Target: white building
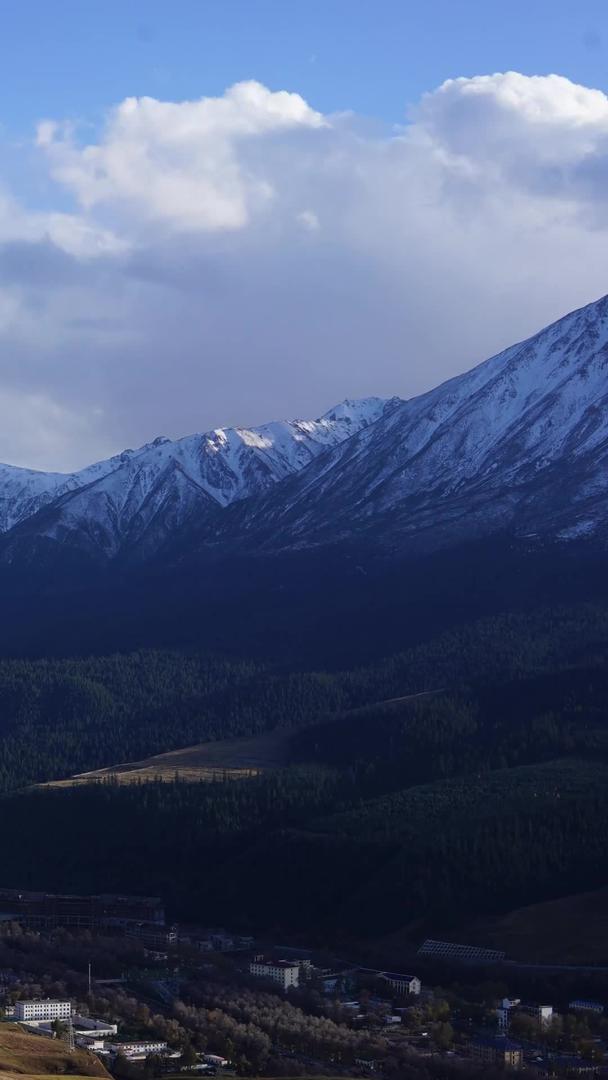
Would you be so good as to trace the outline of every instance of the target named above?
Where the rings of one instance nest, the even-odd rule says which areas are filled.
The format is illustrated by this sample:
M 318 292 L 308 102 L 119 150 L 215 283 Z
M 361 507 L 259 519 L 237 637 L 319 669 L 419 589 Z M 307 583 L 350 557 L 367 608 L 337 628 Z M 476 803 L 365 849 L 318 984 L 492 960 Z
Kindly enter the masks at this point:
M 549 1027 L 553 1018 L 553 1009 L 551 1005 L 540 1005 L 533 1003 L 522 1003 L 520 999 L 514 999 L 504 998 L 496 1012 L 499 1031 L 504 1034 L 509 1030 L 511 1018 L 514 1012 L 523 1013 L 533 1018 L 540 1027 Z
M 253 976 L 270 980 L 277 983 L 285 990 L 299 987 L 300 968 L 299 963 L 285 960 L 274 961 L 257 958 L 251 962 L 249 970 Z
M 506 1033 L 509 1029 L 511 1011 L 521 1004 L 521 999 L 515 999 L 503 998 L 501 1004 L 496 1010 L 499 1032 Z
M 141 1059 L 146 1057 L 151 1054 L 166 1054 L 168 1049 L 168 1045 L 166 1041 L 152 1040 L 137 1040 L 131 1041 L 106 1043 L 106 1047 L 112 1054 L 116 1054 L 120 1053 L 129 1059 Z
M 380 972 L 379 977 L 387 982 L 395 992 L 401 996 L 412 995 L 419 996 L 421 992 L 421 981 L 418 977 L 413 975 L 390 972 Z
M 75 1033 L 75 1043 L 80 1047 L 94 1051 L 98 1053 L 107 1053 L 105 1039 L 91 1034 Z
M 553 1009 L 551 1005 L 538 1005 L 534 1003 L 532 1004 L 523 1004 L 519 1006 L 520 1010 L 531 1017 L 542 1027 L 549 1027 L 553 1018 Z
M 604 1006 L 600 1002 L 584 999 L 575 999 L 569 1003 L 569 1010 L 576 1011 L 590 1012 L 598 1014 L 603 1014 L 604 1010 Z
M 51 1021 L 58 1020 L 65 1022 L 71 1018 L 71 1001 L 64 1001 L 47 999 L 45 1000 L 20 1000 L 15 1003 L 15 1018 L 21 1022 Z
M 75 1035 L 86 1035 L 94 1037 L 109 1037 L 117 1035 L 118 1031 L 118 1025 L 113 1023 L 91 1017 L 85 1017 L 78 1015 L 73 1015 L 72 1019 Z

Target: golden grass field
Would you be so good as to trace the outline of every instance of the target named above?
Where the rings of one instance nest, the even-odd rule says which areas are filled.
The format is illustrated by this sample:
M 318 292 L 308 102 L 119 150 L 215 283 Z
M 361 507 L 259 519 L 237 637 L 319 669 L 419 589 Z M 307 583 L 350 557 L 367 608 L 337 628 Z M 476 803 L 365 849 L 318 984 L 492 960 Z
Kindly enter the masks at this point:
M 224 778 L 237 779 L 258 775 L 266 770 L 278 768 L 287 763 L 289 732 L 277 731 L 256 736 L 206 742 L 153 756 L 139 761 L 122 763 L 37 786 L 58 788 L 99 782 L 112 778 L 123 784 L 156 781 L 172 781 L 176 776 L 185 781 L 211 781 Z
M 268 770 L 280 768 L 288 764 L 290 734 L 289 730 L 277 730 L 255 736 L 244 737 L 206 742 L 166 752 L 137 761 L 121 763 L 35 786 L 58 788 L 101 782 L 111 778 L 122 784 L 157 781 L 172 781 L 176 776 L 185 781 L 210 781 L 227 778 L 236 780 L 258 775 Z M 431 690 L 377 702 L 374 707 L 383 706 L 389 709 L 404 702 L 444 692 L 440 690 Z M 367 711 L 370 704 L 347 711 L 353 715 Z
M 82 1049 L 77 1049 L 71 1054 L 63 1040 L 58 1040 L 26 1032 L 18 1024 L 0 1023 L 0 1080 L 15 1080 L 16 1076 L 39 1077 L 68 1074 L 73 1077 L 89 1077 L 108 1078 L 109 1074 L 100 1060 L 94 1054 Z

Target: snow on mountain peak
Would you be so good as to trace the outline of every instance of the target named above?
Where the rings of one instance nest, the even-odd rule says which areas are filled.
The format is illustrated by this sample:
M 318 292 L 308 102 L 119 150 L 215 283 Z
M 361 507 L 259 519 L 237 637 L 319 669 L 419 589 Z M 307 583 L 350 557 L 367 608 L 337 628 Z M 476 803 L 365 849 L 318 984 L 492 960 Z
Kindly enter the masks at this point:
M 387 538 L 420 536 L 420 543 L 433 543 L 432 537 L 452 538 L 483 534 L 491 529 L 510 527 L 564 537 L 591 532 L 590 522 L 608 525 L 608 297 L 603 297 L 421 396 L 397 404 L 335 451 L 330 459 L 314 465 L 290 489 L 288 506 L 276 506 L 272 529 L 287 544 L 343 538 L 383 520 Z
M 381 398 L 346 399 L 315 420 L 276 421 L 250 428 L 225 427 L 171 441 L 164 437 L 69 475 L 39 473 L 0 465 L 0 530 L 6 534 L 5 552 L 16 550 L 23 532 L 86 548 L 108 559 L 133 545 L 150 552 L 190 520 L 207 523 L 214 545 L 223 534 L 231 541 L 289 547 L 339 540 L 366 532 L 398 550 L 403 540 L 418 537 L 424 543 L 482 534 L 498 527 L 568 538 L 591 534 L 598 523 L 608 524 L 608 297 L 604 297 L 427 393 L 407 401 Z M 223 509 L 239 501 L 242 509 L 221 517 Z
M 381 415 L 386 403 L 378 398 L 343 403 L 316 421 L 278 421 L 252 428 L 219 428 L 173 441 L 162 436 L 136 450 L 131 449 L 72 474 L 49 474 L 0 465 L 0 532 L 7 532 L 46 508 L 54 510 L 38 523 L 45 535 L 54 538 L 61 532 L 77 529 L 96 540 L 107 554 L 115 554 L 127 536 L 134 540 L 163 519 L 176 527 L 199 506 L 225 507 L 233 501 L 265 491 L 278 481 L 305 467 L 324 451 L 338 445 Z
M 388 408 L 400 402 L 399 398 L 384 399 L 377 397 L 369 397 L 360 399 L 345 399 L 322 416 L 321 420 L 336 421 L 341 421 L 361 427 L 374 423 Z

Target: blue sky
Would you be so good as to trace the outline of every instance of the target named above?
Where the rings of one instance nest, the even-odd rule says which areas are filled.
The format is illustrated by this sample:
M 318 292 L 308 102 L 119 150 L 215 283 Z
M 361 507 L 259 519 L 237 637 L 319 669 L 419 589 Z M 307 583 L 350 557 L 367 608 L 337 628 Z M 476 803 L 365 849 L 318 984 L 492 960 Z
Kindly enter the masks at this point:
M 121 0 L 0 1 L 0 462 L 66 470 L 165 434 L 173 437 L 222 425 L 250 425 L 281 417 L 317 417 L 345 397 L 418 395 L 608 290 L 608 7 L 605 2 L 438 0 L 427 2 L 336 0 Z
M 0 97 L 4 101 L 3 124 L 14 133 L 26 131 L 43 115 L 82 116 L 93 122 L 109 105 L 133 94 L 179 99 L 218 94 L 235 81 L 254 78 L 273 89 L 287 87 L 302 94 L 317 109 L 326 112 L 348 109 L 392 123 L 402 121 L 405 106 L 449 77 L 515 69 L 526 74 L 559 73 L 588 86 L 608 88 L 608 8 L 604 0 L 511 0 L 507 3 L 490 0 L 233 0 L 56 0 L 3 0 L 0 45 Z

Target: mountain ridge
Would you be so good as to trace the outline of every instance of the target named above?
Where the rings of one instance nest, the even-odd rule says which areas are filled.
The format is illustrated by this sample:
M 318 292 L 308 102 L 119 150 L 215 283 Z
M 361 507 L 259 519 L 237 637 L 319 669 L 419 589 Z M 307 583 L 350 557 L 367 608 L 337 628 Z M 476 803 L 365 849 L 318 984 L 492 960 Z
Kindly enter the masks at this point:
M 391 413 L 311 465 L 305 472 L 275 490 L 259 509 L 257 514 L 290 545 L 306 534 L 306 544 L 342 540 L 356 531 L 363 536 L 371 527 L 376 542 L 406 543 L 434 531 L 436 543 L 512 526 L 519 535 L 540 533 L 566 539 L 592 532 L 606 525 L 608 484 L 608 297 L 577 311 L 423 395 L 400 403 Z
M 36 534 L 61 543 L 74 539 L 78 545 L 109 559 L 115 557 L 123 547 L 140 544 L 142 552 L 152 549 L 196 512 L 211 514 L 237 500 L 259 493 L 310 463 L 319 454 L 347 438 L 394 407 L 397 399 L 368 398 L 357 400 L 346 399 L 316 420 L 276 421 L 253 428 L 221 428 L 175 440 L 160 437 L 136 450 L 128 450 L 73 474 L 41 473 L 12 466 L 0 466 L 0 531 L 17 539 Z M 160 522 L 156 541 L 146 542 L 154 520 Z M 10 542 L 4 548 L 11 556 L 15 548 Z
M 572 313 L 464 373 L 415 398 L 346 400 L 315 421 L 279 421 L 252 428 L 219 429 L 173 441 L 162 438 L 71 475 L 26 473 L 20 493 L 14 467 L 0 467 L 0 524 L 6 523 L 0 546 L 0 557 L 5 563 L 34 558 L 41 542 L 51 558 L 53 545 L 82 551 L 97 560 L 165 558 L 181 560 L 186 550 L 271 553 L 362 540 L 391 556 L 477 539 L 498 532 L 563 540 L 603 534 L 608 522 L 608 295 Z

